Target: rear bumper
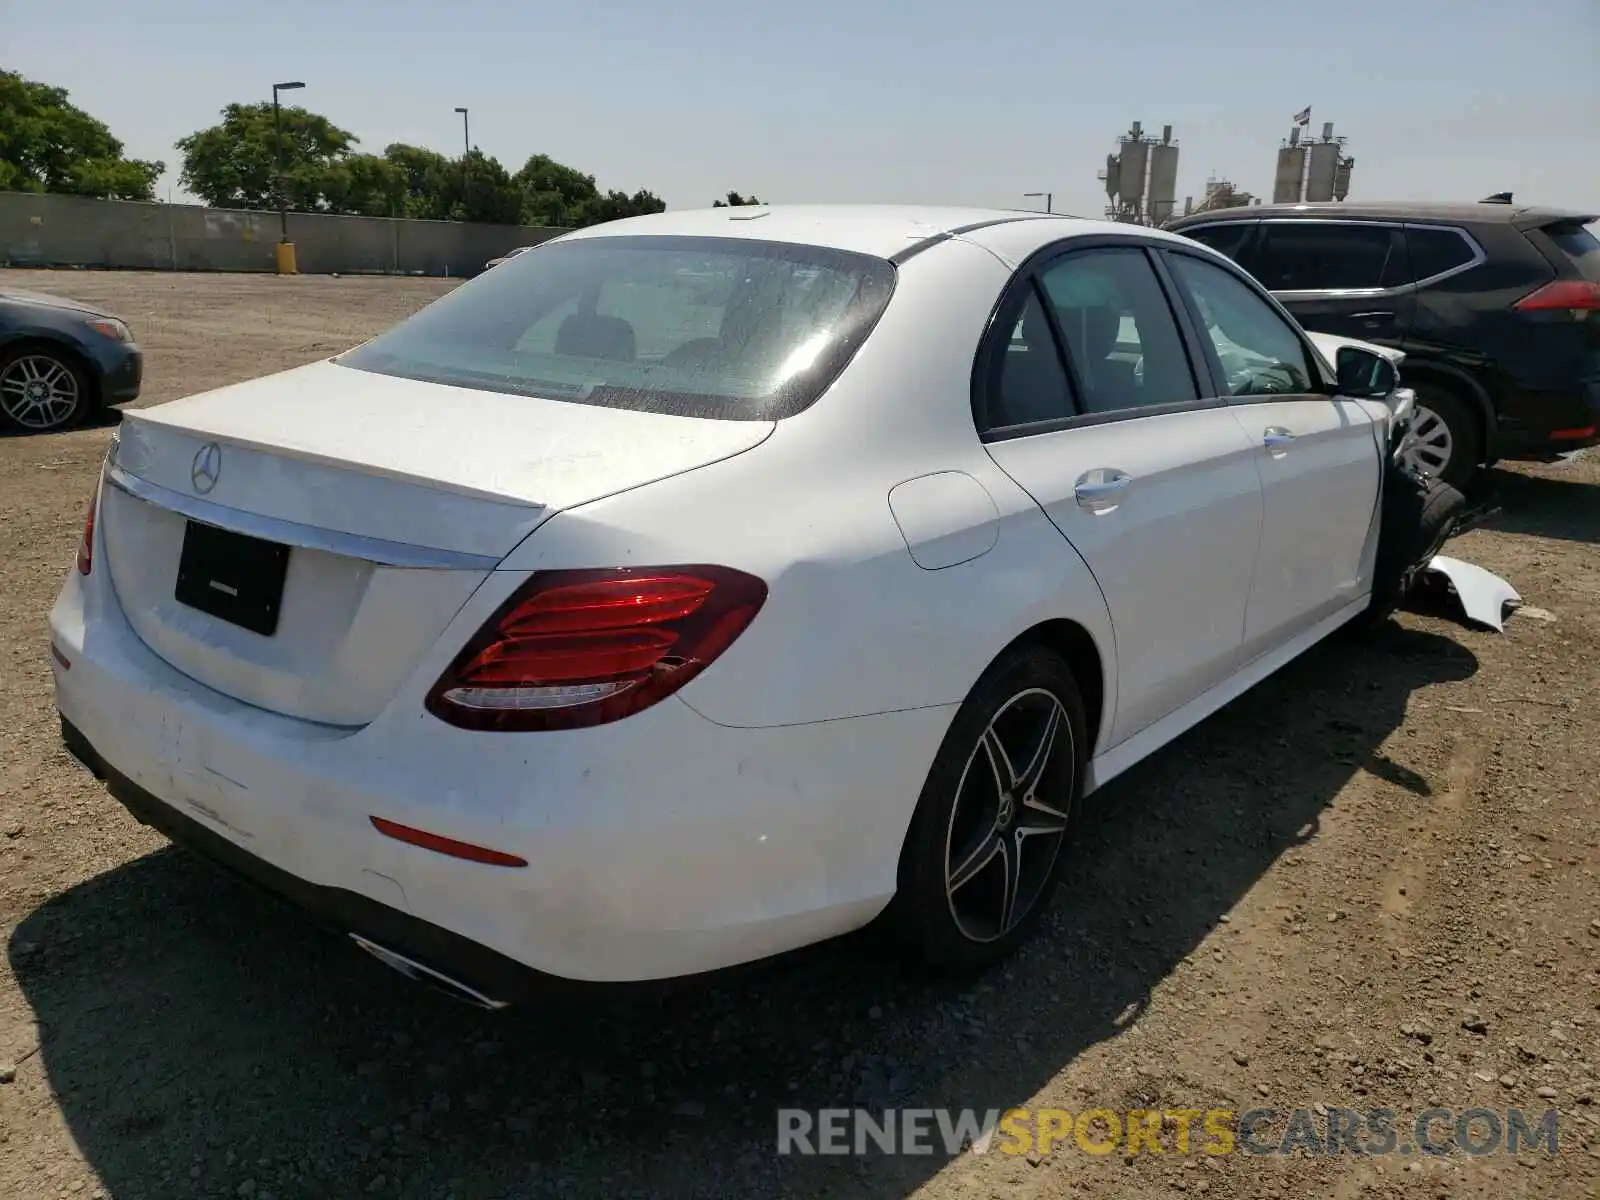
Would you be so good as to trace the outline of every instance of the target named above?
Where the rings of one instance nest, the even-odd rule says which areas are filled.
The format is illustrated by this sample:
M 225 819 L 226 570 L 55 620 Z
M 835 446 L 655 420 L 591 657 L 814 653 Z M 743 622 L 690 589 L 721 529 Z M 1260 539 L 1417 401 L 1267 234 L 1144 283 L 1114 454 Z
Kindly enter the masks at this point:
M 367 939 L 425 966 L 434 974 L 460 982 L 491 1001 L 502 1003 L 574 993 L 588 995 L 599 989 L 618 991 L 630 985 L 581 984 L 533 970 L 472 940 L 394 909 L 355 891 L 311 883 L 262 859 L 182 813 L 107 765 L 82 732 L 63 717 L 60 726 L 64 745 L 136 819 L 203 859 L 301 910 L 334 933 Z
M 1502 414 L 1496 448 L 1498 458 L 1519 460 L 1548 461 L 1560 455 L 1600 443 L 1600 381 L 1590 381 L 1569 392 L 1518 393 L 1501 400 Z
M 858 928 L 879 913 L 893 894 L 901 844 L 927 770 L 954 710 L 944 707 L 770 729 L 733 729 L 713 724 L 675 698 L 606 728 L 561 734 L 497 735 L 455 730 L 421 711 L 420 684 L 371 725 L 353 731 L 310 725 L 245 705 L 184 676 L 154 654 L 130 627 L 97 556 L 91 576 L 71 572 L 50 618 L 57 708 L 72 730 L 68 740 L 135 814 L 350 931 L 471 983 L 490 996 L 510 986 L 504 963 L 583 983 L 630 983 L 688 976 L 770 956 Z M 487 867 L 379 835 L 371 816 L 520 856 L 526 868 Z

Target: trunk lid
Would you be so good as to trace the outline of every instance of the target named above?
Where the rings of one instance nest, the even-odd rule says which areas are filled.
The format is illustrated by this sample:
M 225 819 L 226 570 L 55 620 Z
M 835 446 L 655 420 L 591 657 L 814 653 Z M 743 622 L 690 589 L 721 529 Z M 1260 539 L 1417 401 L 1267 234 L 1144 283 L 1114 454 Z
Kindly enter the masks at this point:
M 373 374 L 324 362 L 152 408 L 126 412 L 103 490 L 100 519 L 110 578 L 130 623 L 149 648 L 190 677 L 247 703 L 303 719 L 344 726 L 364 725 L 379 713 L 496 564 L 541 523 L 560 510 L 691 470 L 750 449 L 771 434 L 772 422 L 703 420 L 485 392 Z M 255 539 L 193 539 L 190 560 L 183 557 L 191 521 Z M 258 600 L 273 611 L 264 625 L 239 613 Z M 271 565 L 275 546 L 288 547 L 286 564 Z

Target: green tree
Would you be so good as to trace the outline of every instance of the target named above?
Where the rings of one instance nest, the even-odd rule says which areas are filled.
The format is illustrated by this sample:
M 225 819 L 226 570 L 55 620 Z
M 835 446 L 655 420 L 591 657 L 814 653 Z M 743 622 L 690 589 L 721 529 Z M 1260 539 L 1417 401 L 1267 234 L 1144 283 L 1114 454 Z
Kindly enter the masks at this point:
M 569 228 L 595 223 L 586 218 L 588 209 L 600 196 L 593 176 L 584 174 L 571 167 L 556 162 L 547 155 L 539 154 L 530 157 L 514 178 L 523 195 L 522 218 L 525 224 Z
M 406 190 L 405 216 L 427 219 L 463 220 L 486 223 L 517 224 L 522 219 L 523 195 L 521 186 L 499 161 L 475 148 L 467 159 L 452 159 L 429 149 L 396 143 L 386 147 L 384 157 L 404 177 Z
M 755 196 L 744 197 L 736 191 L 730 190 L 723 199 L 713 201 L 712 208 L 748 206 L 758 206 L 764 203 Z
M 362 153 L 349 155 L 337 161 L 328 168 L 324 195 L 328 211 L 345 214 L 388 217 L 406 216 L 408 209 L 408 180 L 405 172 L 386 157 Z
M 0 190 L 58 193 L 106 198 L 151 200 L 155 181 L 166 168 L 162 162 L 125 158 L 123 145 L 102 122 L 68 102 L 68 91 L 25 79 L 18 73 L 0 70 Z
M 646 190 L 640 190 L 630 195 L 617 190 L 610 190 L 603 195 L 598 195 L 581 210 L 580 225 L 596 224 L 628 217 L 661 212 L 665 210 L 665 202 Z
M 384 158 L 403 174 L 405 182 L 405 206 L 402 215 L 424 219 L 450 219 L 451 203 L 447 195 L 452 176 L 459 178 L 460 168 L 444 155 L 432 150 L 394 142 L 385 148 Z
M 400 143 L 389 144 L 381 156 L 355 152 L 357 137 L 302 107 L 282 110 L 282 142 L 286 203 L 292 210 L 574 228 L 665 209 L 665 203 L 648 191 L 599 191 L 594 178 L 540 154 L 532 157 L 513 176 L 498 160 L 475 147 L 463 158 L 451 158 L 427 148 Z M 228 105 L 219 124 L 193 133 L 176 144 L 184 156 L 181 180 L 189 190 L 214 206 L 268 209 L 276 208 L 276 141 L 271 104 Z
M 524 224 L 568 228 L 577 228 L 632 216 L 664 211 L 665 203 L 646 189 L 630 194 L 614 189 L 602 193 L 596 185 L 595 178 L 541 154 L 530 157 L 513 179 L 523 192 L 521 218 Z
M 522 220 L 524 201 L 521 187 L 497 159 L 485 155 L 475 147 L 464 163 L 456 163 L 455 187 L 458 198 L 452 206 L 452 214 L 457 219 L 490 224 L 519 224 Z
M 278 141 L 271 102 L 231 104 L 222 110 L 222 122 L 191 134 L 175 143 L 184 157 L 180 181 L 190 191 L 213 206 L 261 209 L 277 208 L 276 170 Z M 319 115 L 297 106 L 281 109 L 281 127 L 284 187 L 288 208 L 297 211 L 328 211 L 341 190 L 341 181 L 334 169 L 344 161 L 359 139 Z

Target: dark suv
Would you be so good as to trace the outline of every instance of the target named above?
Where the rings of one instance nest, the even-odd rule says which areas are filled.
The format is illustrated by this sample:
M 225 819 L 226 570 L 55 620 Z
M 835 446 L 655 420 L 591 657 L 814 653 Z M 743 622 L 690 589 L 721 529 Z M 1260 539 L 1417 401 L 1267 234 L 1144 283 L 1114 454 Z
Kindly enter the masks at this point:
M 1464 204 L 1344 203 L 1256 206 L 1190 215 L 1166 226 L 1235 259 L 1265 285 L 1305 327 L 1395 347 L 1407 353 L 1402 375 L 1418 396 L 1416 461 L 1426 470 L 1458 486 L 1480 465 L 1504 458 L 1545 460 L 1600 440 L 1600 242 L 1587 227 L 1596 215 L 1514 205 L 1504 196 Z

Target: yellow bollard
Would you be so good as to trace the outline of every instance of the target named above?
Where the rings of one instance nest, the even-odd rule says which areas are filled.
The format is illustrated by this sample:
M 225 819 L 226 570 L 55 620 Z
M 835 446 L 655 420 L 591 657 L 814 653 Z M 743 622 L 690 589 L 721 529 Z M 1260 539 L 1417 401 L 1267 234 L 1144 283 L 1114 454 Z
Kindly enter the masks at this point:
M 294 243 L 287 241 L 281 241 L 275 245 L 275 252 L 276 272 L 280 275 L 292 275 L 297 274 L 295 247 Z

